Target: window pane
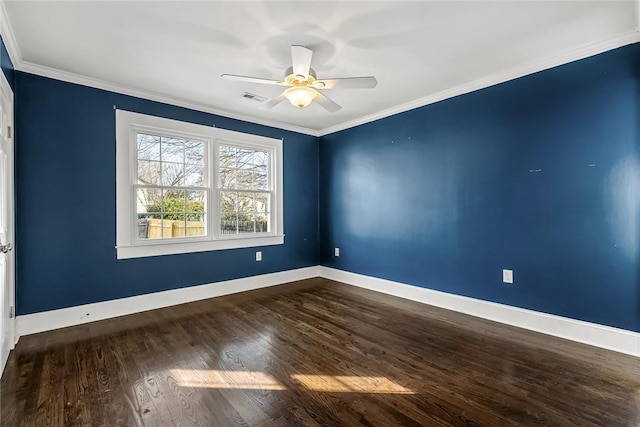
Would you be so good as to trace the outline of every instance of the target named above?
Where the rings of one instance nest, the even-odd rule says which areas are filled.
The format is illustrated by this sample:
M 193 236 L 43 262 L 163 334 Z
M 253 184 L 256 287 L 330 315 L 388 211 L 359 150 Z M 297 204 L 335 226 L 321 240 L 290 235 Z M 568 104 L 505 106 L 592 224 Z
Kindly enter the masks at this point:
M 249 149 L 241 148 L 236 148 L 236 167 L 239 168 L 251 169 L 251 167 L 253 164 L 253 150 Z
M 255 207 L 256 213 L 267 214 L 270 210 L 270 195 L 268 194 L 256 194 L 255 197 Z
M 167 221 L 157 217 L 149 216 L 144 219 L 146 219 L 146 230 L 148 239 L 152 239 L 171 238 L 172 232 L 171 221 Z M 139 219 L 138 228 L 138 235 L 140 236 L 142 232 L 141 228 L 142 228 L 141 222 Z
M 185 220 L 186 204 L 186 195 L 184 191 L 180 190 L 164 190 L 163 204 L 164 220 L 174 220 L 183 221 Z
M 220 223 L 220 230 L 221 234 L 237 234 L 237 228 L 238 224 L 237 217 L 233 214 L 221 216 Z
M 206 234 L 205 222 L 203 221 L 187 221 L 187 236 L 205 236 Z
M 256 216 L 255 225 L 256 229 L 255 232 L 258 233 L 266 233 L 270 231 L 269 228 L 269 216 L 265 214 L 264 215 L 258 214 Z
M 238 221 L 238 234 L 253 234 L 255 231 L 255 223 L 253 215 L 243 215 Z
M 185 165 L 185 186 L 196 187 L 200 187 L 204 185 L 204 167 L 197 165 Z
M 205 203 L 205 198 L 206 194 L 205 191 L 188 191 L 187 194 L 187 220 L 192 221 L 204 221 Z
M 255 201 L 253 193 L 239 193 L 238 198 L 238 233 L 254 233 L 255 211 Z
M 137 189 L 137 213 L 157 213 L 161 212 L 162 206 L 162 193 L 160 189 Z
M 189 220 L 185 221 L 181 221 L 173 220 L 172 223 L 172 237 L 185 237 L 202 236 L 206 235 L 205 226 L 205 221 L 193 221 Z
M 219 151 L 219 162 L 220 162 L 219 166 L 222 168 L 236 168 L 236 163 L 235 159 L 236 157 L 236 148 L 229 146 L 220 146 Z
M 137 193 L 137 238 L 142 240 L 151 239 L 167 239 L 185 237 L 206 236 L 206 215 L 205 208 L 206 190 L 191 191 L 164 189 L 156 189 L 138 188 Z M 232 208 L 235 217 L 235 204 Z M 234 228 L 233 234 L 237 233 Z
M 160 162 L 143 160 L 138 160 L 138 184 L 156 185 L 160 185 Z
M 186 235 L 186 229 L 185 220 L 172 220 L 171 223 L 172 228 L 171 229 L 171 236 L 172 238 L 179 237 L 185 237 Z
M 258 190 L 268 190 L 268 183 L 267 166 L 255 166 L 253 176 L 253 188 L 251 189 Z
M 235 213 L 237 210 L 237 193 L 232 191 L 220 191 L 220 214 L 224 213 L 226 214 L 231 213 Z
M 220 191 L 220 232 L 223 234 L 234 234 L 265 233 L 270 231 L 270 211 L 271 195 L 267 193 L 256 193 L 225 191 Z
M 257 191 L 269 189 L 269 152 L 247 148 L 224 146 L 220 146 L 220 153 L 219 186 L 221 188 L 245 190 L 253 190 Z
M 238 189 L 248 189 L 250 190 L 254 189 L 253 180 L 253 174 L 251 170 L 241 169 L 236 170 L 236 184 Z
M 160 160 L 160 137 L 152 135 L 144 134 L 137 134 L 137 158 L 147 160 Z
M 219 188 L 228 189 L 237 188 L 237 184 L 236 173 L 235 169 L 228 169 L 220 169 L 219 176 Z
M 162 222 L 160 214 L 153 215 L 145 214 L 139 214 L 137 217 L 137 238 L 142 240 L 151 239 L 157 239 L 161 238 L 161 224 Z
M 219 208 L 220 220 L 220 230 L 221 234 L 237 234 L 237 192 L 220 191 L 220 204 Z
M 255 222 L 256 232 L 262 233 L 270 231 L 270 201 L 271 197 L 270 194 L 255 194 Z
M 187 140 L 185 143 L 185 161 L 187 164 L 204 165 L 204 144 L 202 141 L 198 141 Z
M 187 191 L 187 199 L 191 201 L 197 201 L 204 202 L 206 194 L 207 193 L 203 190 L 189 190 L 191 191 Z
M 161 155 L 162 153 L 162 161 L 165 162 L 184 163 L 185 159 L 184 140 L 180 139 L 171 138 L 163 137 L 162 140 Z
M 185 169 L 184 164 L 180 163 L 166 163 L 162 162 L 162 185 L 169 186 L 184 186 L 184 179 Z
M 238 212 L 251 213 L 255 212 L 255 206 L 254 195 L 251 193 L 238 193 Z
M 254 165 L 259 166 L 263 166 L 266 168 L 268 164 L 268 153 L 264 151 L 255 151 L 254 154 Z

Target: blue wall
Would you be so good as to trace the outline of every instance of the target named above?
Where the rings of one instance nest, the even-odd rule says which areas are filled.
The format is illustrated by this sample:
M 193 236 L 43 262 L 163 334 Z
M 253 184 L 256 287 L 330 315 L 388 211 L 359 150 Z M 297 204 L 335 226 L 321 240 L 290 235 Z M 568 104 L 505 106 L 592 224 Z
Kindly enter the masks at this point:
M 318 265 L 318 138 L 235 120 L 23 73 L 16 71 L 16 126 L 19 131 L 16 136 L 17 249 L 17 314 L 25 314 L 147 293 L 285 270 Z M 284 228 L 286 235 L 284 245 L 262 247 L 263 262 L 255 262 L 255 248 L 122 260 L 116 260 L 115 243 L 115 120 L 114 105 L 121 109 L 283 139 L 284 183 Z
M 321 236 L 320 257 L 322 265 L 452 293 L 632 330 L 640 332 L 640 129 L 640 45 L 633 45 L 320 138 L 320 209 Z M 502 285 L 502 268 L 514 269 L 515 285 Z M 333 247 L 341 248 L 340 258 L 333 257 Z
M 12 89 L 15 89 L 14 84 L 14 67 L 7 50 L 3 39 L 0 36 L 0 68 L 5 75 Z

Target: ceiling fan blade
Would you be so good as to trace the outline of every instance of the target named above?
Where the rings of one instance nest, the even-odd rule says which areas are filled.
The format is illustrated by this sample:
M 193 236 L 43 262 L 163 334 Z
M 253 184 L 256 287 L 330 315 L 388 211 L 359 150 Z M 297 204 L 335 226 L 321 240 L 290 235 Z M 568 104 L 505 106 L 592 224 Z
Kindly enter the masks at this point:
M 288 86 L 288 83 L 286 81 L 266 79 L 253 77 L 244 76 L 228 74 L 222 74 L 221 76 L 223 79 L 237 81 L 253 83 L 267 84 L 284 86 Z
M 315 81 L 312 86 L 317 89 L 329 89 L 338 88 L 342 89 L 361 88 L 375 88 L 377 84 L 376 78 L 372 76 L 368 76 L 366 77 L 353 77 L 345 78 L 323 79 Z
M 286 99 L 284 93 L 282 93 L 270 99 L 261 105 L 260 109 L 270 109 L 274 107 Z
M 311 62 L 313 51 L 305 47 L 296 45 L 291 45 L 291 51 L 293 70 L 293 75 L 302 75 L 308 78 Z
M 335 112 L 341 109 L 342 107 L 338 104 L 329 98 L 323 95 L 322 93 L 318 92 L 316 96 L 315 100 L 318 104 L 329 112 Z

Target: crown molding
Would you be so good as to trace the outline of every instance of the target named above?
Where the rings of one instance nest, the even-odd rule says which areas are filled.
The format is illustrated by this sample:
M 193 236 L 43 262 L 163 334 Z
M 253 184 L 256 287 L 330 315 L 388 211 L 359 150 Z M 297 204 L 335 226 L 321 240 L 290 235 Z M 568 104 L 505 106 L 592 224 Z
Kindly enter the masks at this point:
M 434 103 L 495 85 L 558 66 L 585 58 L 640 41 L 640 33 L 637 29 L 596 43 L 587 45 L 561 54 L 552 56 L 520 66 L 516 67 L 467 83 L 406 103 L 324 129 L 320 130 L 320 137 L 354 127 Z M 640 11 L 638 17 L 640 26 Z
M 22 57 L 16 41 L 14 33 L 9 21 L 4 0 L 0 0 L 0 32 L 11 61 L 13 63 L 14 67 L 21 62 Z

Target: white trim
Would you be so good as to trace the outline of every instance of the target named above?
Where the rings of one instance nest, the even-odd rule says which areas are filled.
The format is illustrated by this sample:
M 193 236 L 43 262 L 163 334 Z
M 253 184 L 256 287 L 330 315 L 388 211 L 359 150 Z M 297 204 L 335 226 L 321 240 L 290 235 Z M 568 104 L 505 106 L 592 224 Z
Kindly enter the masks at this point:
M 282 140 L 180 121 L 122 110 L 116 110 L 116 251 L 117 259 L 199 252 L 217 250 L 284 244 Z M 210 156 L 205 165 L 207 172 L 217 171 L 216 151 L 221 144 L 232 143 L 242 147 L 248 147 L 269 151 L 270 190 L 272 203 L 270 207 L 271 222 L 269 232 L 243 235 L 222 235 L 214 228 L 217 218 L 218 204 L 212 204 L 212 192 L 217 192 L 217 178 L 211 176 L 206 186 L 201 189 L 207 192 L 208 216 L 206 221 L 208 229 L 207 236 L 145 241 L 138 240 L 136 236 L 137 229 L 135 217 L 135 190 L 137 181 L 135 143 L 135 136 L 138 131 L 196 139 L 207 143 L 206 151 Z
M 0 71 L 0 92 L 2 92 L 2 98 L 6 97 L 8 104 L 5 112 L 7 121 L 1 125 L 4 127 L 0 133 L 6 134 L 7 151 L 5 183 L 7 193 L 5 202 L 7 203 L 6 210 L 9 217 L 5 218 L 6 236 L 5 244 L 12 244 L 14 248 L 4 255 L 5 268 L 4 272 L 5 288 L 0 290 L 8 299 L 4 307 L 10 311 L 5 313 L 7 321 L 7 333 L 0 345 L 0 375 L 2 374 L 10 352 L 15 346 L 16 341 L 15 328 L 15 318 L 9 313 L 15 309 L 15 211 L 14 200 L 15 188 L 14 177 L 15 155 L 15 142 L 14 138 L 15 130 L 13 112 L 14 114 L 14 94 L 4 74 Z M 9 127 L 12 131 L 9 136 L 5 126 Z
M 290 282 L 312 278 L 318 276 L 318 267 L 315 266 L 255 276 L 184 288 L 101 302 L 32 314 L 18 316 L 16 320 L 16 330 L 18 337 L 37 333 L 136 313 L 236 293 L 268 287 Z
M 636 31 L 631 31 L 621 35 L 596 43 L 572 50 L 559 55 L 549 57 L 520 66 L 516 67 L 470 82 L 403 104 L 327 128 L 320 130 L 320 136 L 323 136 L 371 122 L 407 111 L 489 87 L 571 62 L 582 59 L 640 41 L 640 33 Z
M 319 272 L 321 277 L 430 305 L 530 330 L 635 356 L 640 357 L 640 333 L 525 309 L 442 292 L 387 280 L 321 266 Z

